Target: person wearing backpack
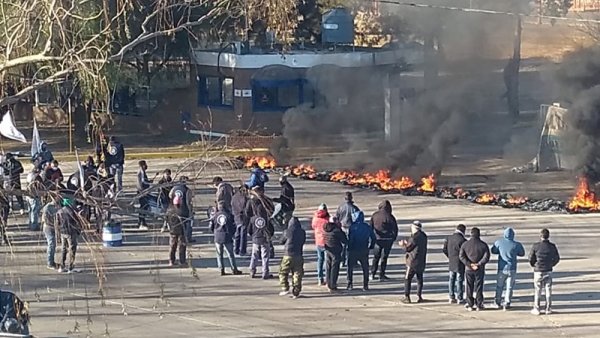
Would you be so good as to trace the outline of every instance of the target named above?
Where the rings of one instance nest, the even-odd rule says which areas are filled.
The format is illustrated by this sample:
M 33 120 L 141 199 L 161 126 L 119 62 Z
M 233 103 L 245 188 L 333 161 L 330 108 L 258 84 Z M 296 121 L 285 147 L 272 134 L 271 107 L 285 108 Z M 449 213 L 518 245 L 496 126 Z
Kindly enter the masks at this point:
M 252 167 L 250 179 L 246 182 L 246 186 L 250 189 L 252 189 L 256 187 L 264 188 L 264 186 L 269 180 L 269 178 L 265 172 L 265 171 L 260 168 L 257 162 L 253 162 Z
M 234 253 L 233 244 L 233 238 L 236 231 L 236 226 L 234 221 L 234 217 L 226 206 L 224 201 L 220 201 L 217 206 L 217 212 L 210 221 L 210 229 L 213 233 L 217 256 L 217 264 L 220 270 L 221 277 L 225 275 L 225 270 L 223 262 L 223 252 L 225 251 L 227 254 L 232 272 L 233 275 L 241 275 L 242 273 L 238 270 Z

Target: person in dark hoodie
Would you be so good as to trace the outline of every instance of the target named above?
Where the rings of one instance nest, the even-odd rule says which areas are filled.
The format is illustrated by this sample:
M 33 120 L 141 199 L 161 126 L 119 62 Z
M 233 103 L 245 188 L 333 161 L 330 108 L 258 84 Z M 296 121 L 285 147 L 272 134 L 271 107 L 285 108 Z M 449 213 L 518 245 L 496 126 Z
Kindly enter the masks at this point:
M 108 143 L 106 153 L 106 164 L 109 170 L 111 175 L 116 178 L 116 187 L 117 191 L 121 191 L 123 188 L 123 179 L 122 181 L 125 157 L 125 153 L 124 146 L 113 136 L 111 136 Z
M 326 254 L 326 278 L 328 291 L 333 292 L 338 290 L 337 283 L 339 275 L 339 271 L 342 258 L 342 252 L 344 247 L 348 242 L 346 234 L 339 228 L 337 218 L 332 217 L 329 222 L 325 225 L 324 232 L 324 238 Z
M 225 270 L 223 262 L 223 251 L 226 251 L 233 275 L 240 275 L 241 273 L 237 267 L 233 247 L 233 238 L 235 233 L 236 225 L 235 227 L 234 217 L 229 210 L 224 201 L 220 201 L 217 206 L 217 212 L 210 221 L 210 229 L 214 234 L 214 239 L 217 255 L 217 263 L 221 276 L 225 276 Z
M 428 241 L 427 235 L 422 230 L 422 225 L 420 221 L 414 221 L 411 226 L 411 236 L 408 241 L 404 240 L 400 242 L 400 246 L 405 248 L 406 254 L 406 261 L 407 271 L 405 281 L 405 296 L 401 301 L 404 303 L 411 303 L 410 294 L 412 281 L 415 276 L 417 277 L 417 303 L 423 302 L 422 294 L 423 286 L 423 276 L 426 266 L 427 247 Z
M 271 240 L 274 234 L 274 228 L 269 219 L 268 211 L 263 203 L 260 190 L 257 195 L 252 194 L 247 204 L 245 210 L 245 217 L 249 220 L 248 235 L 251 236 L 253 243 L 249 270 L 252 278 L 254 278 L 259 258 L 262 262 L 262 279 L 269 279 L 273 277 L 269 272 L 269 267 Z
M 460 261 L 459 256 L 461 246 L 466 242 L 465 233 L 467 227 L 463 224 L 459 224 L 453 234 L 449 236 L 445 239 L 442 251 L 449 261 L 448 267 L 449 269 L 449 303 L 451 304 L 455 303 L 462 304 L 464 300 L 464 280 L 465 268 L 464 264 Z
M 376 240 L 374 256 L 372 264 L 371 277 L 374 281 L 376 279 L 380 261 L 381 259 L 381 268 L 379 271 L 379 280 L 382 281 L 390 280 L 386 275 L 387 262 L 394 242 L 397 238 L 398 232 L 398 227 L 396 218 L 392 214 L 392 208 L 391 204 L 388 200 L 384 200 L 379 205 L 378 210 L 371 217 L 370 224 L 374 231 L 376 236 Z
M 549 241 L 550 233 L 548 229 L 541 229 L 541 240 L 533 245 L 529 257 L 530 266 L 534 268 L 534 285 L 535 289 L 534 300 L 534 306 L 531 312 L 534 315 L 540 315 L 540 306 L 542 289 L 545 289 L 546 301 L 546 307 L 545 314 L 548 315 L 552 313 L 551 304 L 552 306 L 552 274 L 553 268 L 560 262 L 560 256 L 555 244 Z
M 347 287 L 347 290 L 353 290 L 353 275 L 354 267 L 358 261 L 361 265 L 363 273 L 363 291 L 368 291 L 369 271 L 369 250 L 373 249 L 376 241 L 376 237 L 372 227 L 364 221 L 364 215 L 362 211 L 360 211 L 353 216 L 354 220 L 349 230 L 348 243 Z
M 59 224 L 61 234 L 62 250 L 62 264 L 58 271 L 70 273 L 75 272 L 74 265 L 78 242 L 78 238 L 82 230 L 80 223 L 81 218 L 74 209 L 74 202 L 72 198 L 63 198 L 62 203 L 62 208 L 57 213 L 57 217 Z M 69 264 L 66 266 L 67 253 L 69 256 Z
M 515 232 L 510 226 L 504 230 L 503 238 L 496 241 L 491 249 L 491 254 L 498 254 L 498 261 L 497 280 L 495 298 L 495 306 L 499 309 L 503 307 L 505 311 L 510 309 L 512 296 L 517 274 L 517 263 L 518 257 L 522 257 L 526 254 L 523 245 L 519 242 L 514 240 Z M 502 304 L 502 293 L 506 285 L 506 288 L 504 300 L 504 304 Z
M 350 227 L 353 222 L 353 215 L 361 210 L 354 204 L 352 192 L 346 192 L 345 195 L 344 202 L 338 208 L 335 215 L 342 228 L 346 235 L 348 235 L 348 231 Z M 342 265 L 346 267 L 347 259 L 347 248 L 345 245 L 342 252 Z
M 480 239 L 480 229 L 474 226 L 471 230 L 471 238 L 462 245 L 459 254 L 460 261 L 465 265 L 466 269 L 465 278 L 466 276 L 466 291 L 467 303 L 465 306 L 468 311 L 472 311 L 474 307 L 479 311 L 484 309 L 484 297 L 483 293 L 485 273 L 485 265 L 489 262 L 490 256 L 490 251 L 488 245 Z M 473 292 L 476 292 L 476 298 L 473 298 Z
M 293 217 L 289 222 L 283 240 L 284 248 L 285 252 L 280 264 L 279 275 L 279 279 L 282 290 L 279 294 L 281 296 L 289 295 L 289 274 L 292 273 L 292 297 L 297 298 L 300 294 L 302 287 L 302 280 L 304 273 L 303 247 L 306 241 L 306 232 L 302 228 L 300 221 L 297 217 Z
M 232 211 L 234 218 L 236 226 L 236 231 L 234 237 L 234 249 L 235 255 L 241 256 L 245 256 L 247 253 L 247 231 L 248 221 L 245 217 L 244 211 L 248 200 L 247 188 L 244 184 L 238 188 L 237 192 L 233 195 L 231 203 L 232 207 Z

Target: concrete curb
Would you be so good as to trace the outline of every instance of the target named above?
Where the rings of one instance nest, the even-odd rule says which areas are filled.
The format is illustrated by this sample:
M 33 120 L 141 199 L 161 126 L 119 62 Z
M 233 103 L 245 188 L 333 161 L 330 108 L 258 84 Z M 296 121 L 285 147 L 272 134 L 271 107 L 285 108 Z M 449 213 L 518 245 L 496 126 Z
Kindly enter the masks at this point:
M 181 159 L 198 157 L 206 154 L 202 151 L 182 151 L 172 151 L 154 152 L 126 153 L 126 160 L 155 159 Z M 212 154 L 232 157 L 241 156 L 257 156 L 266 155 L 269 149 L 265 148 L 256 148 L 254 149 L 235 149 L 220 151 L 211 151 Z M 66 162 L 75 161 L 76 159 L 75 154 L 59 153 L 54 155 L 55 159 L 61 162 Z M 88 156 L 89 152 L 84 151 L 79 154 L 81 162 Z

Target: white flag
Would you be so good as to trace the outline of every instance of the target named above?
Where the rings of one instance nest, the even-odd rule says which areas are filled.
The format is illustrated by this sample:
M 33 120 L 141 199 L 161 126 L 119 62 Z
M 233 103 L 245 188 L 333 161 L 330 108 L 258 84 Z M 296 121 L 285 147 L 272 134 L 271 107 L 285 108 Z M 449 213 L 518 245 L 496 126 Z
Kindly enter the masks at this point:
M 31 145 L 31 154 L 32 156 L 40 152 L 41 139 L 40 138 L 39 132 L 37 126 L 36 120 L 34 118 L 33 123 L 33 129 Z
M 18 141 L 25 143 L 27 142 L 25 136 L 19 131 L 17 129 L 14 124 L 10 111 L 7 111 L 3 116 L 0 122 L 0 134 L 10 139 Z
M 75 148 L 75 153 L 79 175 L 80 187 L 85 197 L 85 193 L 86 193 L 84 189 L 85 184 L 84 175 L 84 169 L 83 169 L 81 161 L 79 159 L 77 148 Z

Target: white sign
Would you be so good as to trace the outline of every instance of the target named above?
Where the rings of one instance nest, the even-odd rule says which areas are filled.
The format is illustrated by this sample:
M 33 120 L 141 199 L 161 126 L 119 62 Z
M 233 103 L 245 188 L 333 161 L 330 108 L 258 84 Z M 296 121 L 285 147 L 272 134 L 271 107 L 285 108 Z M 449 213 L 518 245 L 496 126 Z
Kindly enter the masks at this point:
M 242 90 L 238 89 L 234 89 L 234 96 L 237 97 L 241 97 L 242 95 Z
M 250 89 L 244 89 L 242 92 L 242 97 L 252 97 L 252 90 Z

